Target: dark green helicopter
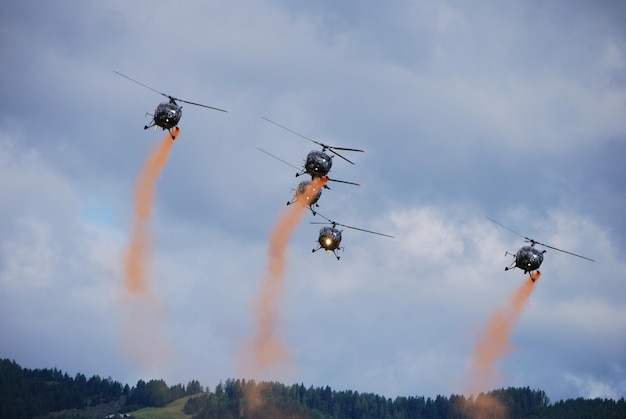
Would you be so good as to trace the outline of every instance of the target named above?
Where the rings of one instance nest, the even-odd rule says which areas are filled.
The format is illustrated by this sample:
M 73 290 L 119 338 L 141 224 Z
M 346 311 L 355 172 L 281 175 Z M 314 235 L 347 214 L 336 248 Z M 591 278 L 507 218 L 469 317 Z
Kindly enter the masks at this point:
M 332 166 L 332 157 L 335 155 L 348 162 L 354 165 L 354 163 L 342 155 L 337 152 L 337 150 L 343 151 L 362 152 L 366 151 L 362 149 L 329 146 L 320 142 L 311 139 L 301 134 L 275 122 L 267 118 L 262 117 L 267 121 L 279 127 L 305 139 L 321 146 L 323 151 L 315 150 L 309 152 L 306 158 L 304 166 L 302 170 L 296 174 L 296 177 L 301 175 L 308 174 L 313 178 L 327 177 L 328 174 Z M 327 150 L 334 155 L 327 154 L 326 151 Z M 342 182 L 346 184 L 351 182 Z
M 344 249 L 340 246 L 342 238 L 342 230 L 337 229 L 337 226 L 341 226 L 347 228 L 372 234 L 378 235 L 390 238 L 394 238 L 394 236 L 350 226 L 338 223 L 329 219 L 318 212 L 317 214 L 328 221 L 326 222 L 311 222 L 311 224 L 330 224 L 330 226 L 325 226 L 320 229 L 318 239 L 319 246 L 311 251 L 315 252 L 321 249 L 326 250 L 328 254 L 333 253 L 338 261 L 340 258 L 337 251 Z
M 169 99 L 169 101 L 160 103 L 156 108 L 153 115 L 146 114 L 152 116 L 152 120 L 150 124 L 144 126 L 144 129 L 158 126 L 164 130 L 168 130 L 174 141 L 175 137 L 172 133 L 172 131 L 178 124 L 182 116 L 182 106 L 177 105 L 176 101 L 223 112 L 227 112 L 226 110 L 184 100 L 174 97 L 158 91 L 123 74 L 116 71 L 113 72 L 125 78 L 165 97 Z
M 532 274 L 536 271 L 539 275 L 540 273 L 539 268 L 543 261 L 546 250 L 538 250 L 535 246 L 536 244 L 564 253 L 584 259 L 595 262 L 593 259 L 541 243 L 533 239 L 526 237 L 504 225 L 488 217 L 484 217 L 500 226 L 525 239 L 526 242 L 530 243 L 530 246 L 523 246 L 514 254 L 507 252 L 506 251 L 505 256 L 509 255 L 514 256 L 514 260 L 510 266 L 505 267 L 505 271 L 517 268 L 523 270 L 524 274 L 529 273 L 533 283 L 537 277 Z

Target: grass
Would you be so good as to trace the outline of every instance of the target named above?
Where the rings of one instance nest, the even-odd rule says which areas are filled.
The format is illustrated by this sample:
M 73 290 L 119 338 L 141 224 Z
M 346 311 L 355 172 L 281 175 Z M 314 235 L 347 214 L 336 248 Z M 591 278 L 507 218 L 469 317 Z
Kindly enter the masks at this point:
M 141 419 L 188 419 L 193 415 L 188 415 L 183 412 L 183 408 L 188 399 L 193 396 L 188 396 L 174 401 L 166 406 L 161 408 L 155 408 L 151 407 L 147 408 L 143 408 L 133 412 L 129 412 L 134 418 Z

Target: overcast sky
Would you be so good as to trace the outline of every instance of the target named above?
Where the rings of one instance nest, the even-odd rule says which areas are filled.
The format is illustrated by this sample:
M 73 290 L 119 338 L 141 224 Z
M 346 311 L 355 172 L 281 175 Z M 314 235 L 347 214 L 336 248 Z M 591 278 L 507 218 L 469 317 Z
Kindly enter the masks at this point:
M 429 1 L 181 1 L 5 1 L 0 14 L 1 93 L 0 118 L 0 355 L 29 368 L 58 368 L 70 374 L 96 374 L 134 385 L 138 379 L 163 378 L 171 385 L 196 379 L 209 388 L 228 378 L 267 379 L 398 396 L 464 393 L 477 340 L 495 310 L 505 306 L 526 277 L 520 270 L 504 271 L 524 239 L 484 219 L 486 215 L 537 241 L 595 259 L 595 263 L 548 249 L 537 285 L 510 338 L 516 349 L 497 362 L 500 374 L 490 387 L 524 386 L 544 390 L 553 402 L 566 397 L 626 397 L 626 77 L 626 6 L 621 1 L 486 1 L 466 3 Z M 315 145 L 263 120 L 264 116 L 325 144 L 366 149 L 365 154 L 350 154 L 355 166 L 335 158 L 331 177 L 362 183 L 362 188 L 336 184 L 322 194 L 319 212 L 341 223 L 394 235 L 394 240 L 345 228 L 341 260 L 314 252 L 319 228 L 310 213 L 296 231 L 289 247 L 278 333 L 292 355 L 284 370 L 244 378 L 236 360 L 255 330 L 253 305 L 267 266 L 268 239 L 297 183 L 294 169 L 256 150 L 259 146 L 298 166 Z M 151 227 L 153 240 L 149 282 L 155 305 L 130 308 L 124 296 L 123 264 L 133 219 L 133 192 L 144 161 L 163 139 L 163 131 L 142 130 L 162 97 L 115 74 L 114 69 L 172 96 L 229 110 L 226 114 L 184 104 L 180 134 L 158 182 Z M 165 355 L 149 367 L 129 354 L 129 323 L 155 329 Z

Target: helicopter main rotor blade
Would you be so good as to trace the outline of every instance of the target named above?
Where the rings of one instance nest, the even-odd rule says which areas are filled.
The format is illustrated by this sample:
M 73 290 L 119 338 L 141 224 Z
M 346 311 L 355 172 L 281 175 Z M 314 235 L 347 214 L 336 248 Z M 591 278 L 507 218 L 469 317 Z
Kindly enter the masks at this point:
M 391 238 L 396 238 L 393 236 L 389 235 L 369 230 L 359 228 L 335 222 L 324 216 L 318 212 L 316 212 L 316 215 L 320 215 L 320 216 L 328 221 L 327 223 L 321 222 L 311 222 L 311 224 L 330 224 L 334 226 L 340 226 L 351 229 L 369 233 L 372 234 L 378 235 Z
M 201 104 L 181 99 L 168 95 L 140 82 L 129 77 L 119 72 L 114 70 L 115 73 L 125 78 L 146 88 L 167 98 L 173 101 L 178 101 L 193 105 L 224 112 L 229 112 L 222 109 Z
M 331 152 L 335 155 L 348 162 L 349 163 L 354 165 L 355 163 L 345 157 L 334 150 L 335 149 L 331 147 L 327 147 L 330 152 Z
M 349 148 L 329 146 L 320 142 L 316 141 L 297 132 L 265 117 L 261 117 L 269 122 L 290 132 L 294 134 L 312 142 L 320 146 L 324 149 L 328 149 L 334 154 L 347 161 L 352 164 L 355 164 L 349 160 L 335 151 L 333 150 L 351 151 L 360 152 L 364 152 L 366 150 Z
M 506 226 L 490 218 L 485 216 L 489 220 L 512 232 L 517 235 L 523 238 L 528 242 L 532 244 L 538 244 L 545 247 L 565 253 L 574 256 L 594 262 L 596 261 L 592 259 L 581 255 L 580 255 L 567 251 L 551 246 L 545 244 L 534 240 L 522 235 Z
M 364 152 L 367 150 L 362 149 L 358 149 L 341 147 L 327 146 L 329 149 L 338 150 L 349 151 L 360 152 Z
M 347 181 L 340 180 L 329 178 L 326 179 L 329 181 L 340 183 L 348 184 L 358 186 L 362 186 L 361 184 Z
M 307 140 L 308 140 L 323 147 L 327 147 L 325 145 L 321 143 L 307 137 L 282 125 L 269 119 L 265 117 L 261 117 L 271 123 L 288 131 Z
M 276 159 L 293 168 L 297 170 L 301 170 L 302 169 L 298 167 L 272 154 L 267 151 L 260 148 L 261 147 L 256 147 L 257 149 L 258 150 Z M 347 181 L 340 180 L 329 178 L 327 177 L 326 179 L 333 182 L 340 183 L 348 184 L 358 186 L 362 186 L 361 184 Z
M 336 147 L 326 146 L 328 149 L 330 151 L 337 156 L 350 163 L 354 165 L 355 163 L 345 157 L 337 152 L 336 150 L 348 151 L 359 152 L 365 152 L 365 150 L 363 149 L 346 148 L 342 147 Z
M 497 221 L 486 216 L 485 217 L 485 218 L 504 228 L 517 235 L 529 241 L 531 241 L 528 237 L 524 236 L 521 234 L 498 222 Z
M 170 98 L 172 98 L 170 96 L 151 87 L 131 78 L 119 72 L 114 70 L 115 73 L 129 80 L 146 88 L 165 97 Z
M 334 224 L 355 230 L 356 230 L 373 234 L 391 238 L 396 238 L 393 236 L 389 235 L 373 231 L 359 228 L 337 223 Z
M 257 148 L 258 150 L 280 161 L 286 164 L 299 171 L 302 169 L 286 161 L 264 150 L 258 147 Z
M 172 97 L 170 97 L 171 99 L 185 103 L 193 105 L 210 109 L 220 111 L 227 113 L 229 111 L 218 108 L 205 105 L 198 103 L 188 101 Z
M 533 240 L 529 240 L 529 241 L 540 245 L 551 249 L 555 250 L 574 256 L 584 259 L 594 262 L 596 262 L 595 260 L 584 256 L 580 255 L 567 251 L 539 242 Z
M 327 220 L 329 222 L 327 223 L 333 224 L 334 222 L 320 213 L 318 212 L 316 212 L 316 215 L 318 215 Z M 317 223 L 320 224 L 328 224 L 326 223 Z

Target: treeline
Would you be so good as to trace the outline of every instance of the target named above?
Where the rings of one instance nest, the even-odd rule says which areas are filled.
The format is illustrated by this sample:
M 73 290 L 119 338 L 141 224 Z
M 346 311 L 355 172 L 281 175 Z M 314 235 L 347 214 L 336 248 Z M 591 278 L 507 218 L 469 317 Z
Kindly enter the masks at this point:
M 191 419 L 248 419 L 282 417 L 304 419 L 338 419 L 365 418 L 388 419 L 461 419 L 478 417 L 498 419 L 504 417 L 515 419 L 527 418 L 537 419 L 550 418 L 561 419 L 594 418 L 617 419 L 626 418 L 626 403 L 623 398 L 617 401 L 602 399 L 589 400 L 581 399 L 562 401 L 551 405 L 544 391 L 527 388 L 507 388 L 479 394 L 476 398 L 453 395 L 449 397 L 438 396 L 434 399 L 418 396 L 387 398 L 371 393 L 360 393 L 353 391 L 333 391 L 330 387 L 318 388 L 305 388 L 302 384 L 288 386 L 274 382 L 260 382 L 229 379 L 217 386 L 214 392 L 207 392 L 189 399 L 183 409 L 186 414 L 193 415 Z
M 180 398 L 204 392 L 203 388 L 198 381 L 194 380 L 188 383 L 187 387 L 180 384 L 168 387 L 164 380 L 150 380 L 147 384 L 144 380 L 139 380 L 136 386 L 131 389 L 124 405 L 126 411 L 131 411 L 146 407 L 162 407 Z
M 12 360 L 0 360 L 0 419 L 25 418 L 49 418 L 62 419 L 103 418 L 110 414 L 131 412 L 144 407 L 162 407 L 182 397 L 190 396 L 183 410 L 195 419 L 222 419 L 291 418 L 306 419 L 379 418 L 383 419 L 438 418 L 452 419 L 477 417 L 498 418 L 504 417 L 538 419 L 551 418 L 560 419 L 595 418 L 626 419 L 626 403 L 623 397 L 616 401 L 608 399 L 580 399 L 562 401 L 552 404 L 543 391 L 526 388 L 507 388 L 479 394 L 476 398 L 455 395 L 432 398 L 417 396 L 387 398 L 371 393 L 360 393 L 353 391 L 334 391 L 329 387 L 307 388 L 302 384 L 286 385 L 274 382 L 263 382 L 229 379 L 217 385 L 213 392 L 203 388 L 196 379 L 184 386 L 180 384 L 169 386 L 162 380 L 138 381 L 136 386 L 123 385 L 109 378 L 104 379 L 96 375 L 90 378 L 78 373 L 73 377 L 57 369 L 24 369 Z
M 51 412 L 72 407 L 80 409 L 90 406 L 119 399 L 124 393 L 129 391 L 128 386 L 124 388 L 121 384 L 110 379 L 103 379 L 97 375 L 87 379 L 82 373 L 72 377 L 57 369 L 24 369 L 13 361 L 5 359 L 0 361 L 0 418 L 34 418 Z
M 130 387 L 108 378 L 104 379 L 97 375 L 88 378 L 82 374 L 77 374 L 73 377 L 57 369 L 28 369 L 20 367 L 14 360 L 4 359 L 0 361 L 0 419 L 46 417 L 55 411 L 54 418 L 73 417 L 104 417 L 109 414 L 129 412 L 144 407 L 162 407 L 179 398 L 203 392 L 204 390 L 198 381 L 191 381 L 186 387 L 180 384 L 168 388 L 163 380 L 139 381 L 135 387 Z

